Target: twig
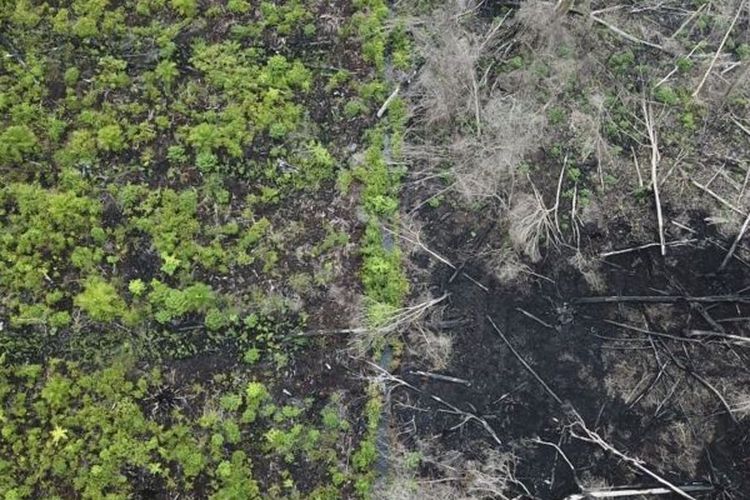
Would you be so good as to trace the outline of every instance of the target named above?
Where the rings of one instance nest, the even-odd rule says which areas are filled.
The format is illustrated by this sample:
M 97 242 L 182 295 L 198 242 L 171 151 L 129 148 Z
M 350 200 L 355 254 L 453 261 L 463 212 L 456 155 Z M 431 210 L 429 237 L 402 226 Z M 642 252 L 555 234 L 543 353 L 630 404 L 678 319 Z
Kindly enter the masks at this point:
M 571 304 L 592 304 L 615 303 L 674 303 L 683 302 L 706 303 L 731 303 L 735 302 L 744 303 L 750 303 L 750 296 L 740 295 L 727 295 L 705 296 L 696 297 L 691 296 L 654 295 L 656 296 L 601 296 L 579 297 L 571 299 Z
M 561 230 L 559 225 L 558 216 L 558 211 L 560 203 L 561 190 L 563 181 L 564 175 L 566 168 L 568 156 L 566 155 L 564 159 L 559 178 L 557 188 L 555 200 L 555 204 L 553 208 L 554 212 L 554 220 L 557 231 L 561 234 Z
M 709 66 L 697 88 L 692 95 L 693 99 L 699 94 L 706 81 L 716 62 L 720 54 L 744 7 L 745 0 L 740 0 L 739 6 L 735 15 L 717 50 L 714 55 Z
M 479 90 L 478 85 L 476 79 L 476 74 L 472 70 L 472 84 L 473 96 L 475 112 L 475 116 L 477 132 L 477 136 L 480 137 L 481 135 L 481 119 L 480 115 L 479 94 Z
M 400 84 L 398 84 L 393 92 L 389 96 L 380 108 L 376 114 L 377 118 L 381 118 L 391 103 L 397 96 L 400 90 Z
M 577 181 L 574 185 L 571 207 L 571 215 L 570 213 L 571 225 L 576 241 L 576 250 L 580 252 L 580 230 L 578 224 L 576 220 L 577 216 L 577 195 L 578 197 Z
M 749 166 L 746 170 L 742 186 L 741 187 L 737 196 L 736 201 L 737 202 L 739 203 L 742 199 L 746 190 L 748 183 L 750 180 L 750 168 Z
M 609 452 L 646 474 L 667 488 L 672 492 L 680 496 L 689 500 L 696 500 L 683 489 L 673 484 L 643 465 L 642 461 L 628 456 L 623 453 L 605 441 L 595 432 L 588 429 L 579 415 L 577 423 L 586 436 L 577 435 L 573 430 L 570 431 L 572 436 L 577 438 L 597 445 L 604 450 Z
M 718 169 L 715 172 L 711 178 L 705 184 L 706 187 L 710 187 L 710 186 L 720 174 L 727 164 L 723 163 L 722 162 L 722 166 Z
M 464 385 L 468 387 L 471 387 L 471 382 L 466 380 L 455 377 L 439 374 L 433 373 L 416 370 L 410 372 L 410 374 L 424 377 L 429 378 L 440 381 L 454 383 Z
M 599 256 L 603 258 L 632 252 L 654 247 L 662 245 L 659 243 L 650 243 L 642 245 L 618 250 L 600 253 Z M 665 246 L 677 246 L 689 244 L 699 241 L 698 239 L 685 239 L 681 240 L 675 241 L 665 243 Z
M 605 323 L 622 328 L 652 336 L 685 342 L 701 342 L 696 339 L 684 338 L 678 336 L 672 335 L 665 333 L 652 331 L 635 326 L 608 319 L 601 320 Z
M 659 363 L 660 367 L 659 371 L 656 376 L 642 392 L 634 399 L 629 403 L 627 408 L 630 409 L 634 406 L 654 388 L 661 378 L 665 372 L 669 365 L 668 363 L 661 364 L 660 359 L 659 361 L 654 341 L 650 336 L 649 340 L 657 358 L 657 363 Z
M 413 323 L 418 320 L 432 307 L 443 301 L 450 294 L 446 293 L 440 297 L 435 299 L 431 299 L 415 305 L 393 310 L 387 317 L 381 319 L 379 323 L 370 328 L 364 330 L 369 331 L 373 330 L 383 334 L 388 334 L 397 331 L 405 326 Z
M 497 444 L 502 446 L 502 442 L 492 428 L 485 419 L 476 415 L 460 409 L 437 396 L 425 392 L 402 379 L 394 375 L 384 368 L 368 360 L 367 364 L 374 368 L 376 371 L 380 372 L 383 379 L 395 383 L 397 387 L 406 387 L 418 393 L 427 395 L 434 400 L 450 409 L 449 413 L 453 413 L 464 417 L 464 421 L 459 426 L 463 425 L 467 422 L 471 420 L 477 421 L 490 435 Z
M 748 225 L 750 225 L 750 214 L 749 212 L 736 238 L 730 248 L 728 253 L 727 253 L 718 269 L 719 272 L 723 271 L 735 252 L 740 242 L 748 228 Z
M 576 470 L 572 463 L 563 451 L 558 444 L 540 439 L 541 438 L 533 438 L 531 442 L 542 445 L 551 447 L 555 449 L 557 453 L 561 456 L 568 466 L 572 472 L 575 483 L 580 487 L 580 483 L 577 474 Z M 554 475 L 554 469 L 553 472 Z
M 638 179 L 639 187 L 643 189 L 644 185 L 643 179 L 641 175 L 640 168 L 637 156 L 633 147 L 631 145 L 631 151 L 633 156 L 636 172 Z
M 437 396 L 430 394 L 431 398 L 449 408 L 451 412 L 460 415 L 464 417 L 464 422 L 454 427 L 454 429 L 462 425 L 471 420 L 477 421 L 490 435 L 497 444 L 502 446 L 502 442 L 492 428 L 485 419 L 473 414 L 460 409 Z
M 496 332 L 507 346 L 511 352 L 541 385 L 545 390 L 556 402 L 562 406 L 565 406 L 562 400 L 546 383 L 515 349 L 513 346 L 495 323 L 489 315 L 485 316 Z
M 680 163 L 688 156 L 684 149 L 681 149 L 672 165 L 666 173 L 662 177 L 660 181 L 660 186 L 664 186 L 666 182 L 674 171 L 680 168 Z
M 729 72 L 740 66 L 742 66 L 743 63 L 740 61 L 736 61 L 732 63 L 730 63 L 727 67 L 722 70 L 720 74 L 724 75 Z
M 414 239 L 406 236 L 400 232 L 396 232 L 388 227 L 384 227 L 385 230 L 394 235 L 408 242 L 418 246 L 427 253 L 439 261 L 453 269 L 457 267 L 444 257 L 431 250 L 422 243 L 418 232 L 412 231 L 402 226 L 403 230 L 408 232 L 413 235 Z
M 686 334 L 690 336 L 709 337 L 719 337 L 724 338 L 728 340 L 732 340 L 735 345 L 746 345 L 750 344 L 750 338 L 745 337 L 737 335 L 724 333 L 724 332 L 715 331 L 697 330 L 694 329 L 686 331 Z
M 409 215 L 410 215 L 416 212 L 424 206 L 429 203 L 433 200 L 436 199 L 445 193 L 455 188 L 456 184 L 456 181 L 448 186 L 442 189 L 441 190 L 425 199 L 414 207 L 409 210 Z
M 725 410 L 735 425 L 737 425 L 738 421 L 734 415 L 731 408 L 721 393 L 705 379 L 694 371 L 684 363 L 680 362 L 670 350 L 665 348 L 667 355 L 671 358 L 675 365 L 686 373 L 694 378 L 703 385 L 717 397 L 725 409 Z
M 596 16 L 592 15 L 589 17 L 594 21 L 606 27 L 622 37 L 633 42 L 643 44 L 650 47 L 657 49 L 661 51 L 669 53 L 665 48 L 659 45 L 643 40 L 631 35 L 611 24 Z
M 642 108 L 651 146 L 651 181 L 655 200 L 657 215 L 657 219 L 659 234 L 659 238 L 662 256 L 666 255 L 663 218 L 659 192 L 659 185 L 657 173 L 657 169 L 660 159 L 660 154 L 658 148 L 657 136 L 654 128 L 653 117 L 650 109 L 648 108 L 645 99 L 642 102 Z
M 723 332 L 725 331 L 722 325 L 715 321 L 706 308 L 702 304 L 696 303 L 691 303 L 691 308 L 697 310 L 702 317 L 706 320 L 706 322 L 718 331 Z
M 678 33 L 679 34 L 708 4 L 704 4 L 700 6 L 700 8 L 693 12 L 688 18 L 670 37 L 670 39 L 674 39 Z
M 555 330 L 555 328 L 541 319 L 529 312 L 519 307 L 516 307 L 515 310 L 521 313 L 545 327 L 550 329 Z
M 730 406 L 722 394 L 711 384 L 701 376 L 691 370 L 690 369 L 689 374 L 698 380 L 702 384 L 712 392 L 719 399 L 725 410 L 728 415 L 735 425 L 738 425 L 739 423 L 732 410 Z
M 679 66 L 675 65 L 671 71 L 661 80 L 652 88 L 656 89 L 657 88 L 669 80 L 669 79 L 673 75 L 679 70 Z M 702 46 L 702 42 L 698 43 L 695 46 L 685 58 L 685 59 L 689 59 L 698 48 Z M 702 9 L 705 5 L 700 8 Z
M 691 181 L 695 186 L 704 191 L 729 208 L 735 212 L 740 214 L 745 215 L 741 210 L 714 192 L 706 186 L 699 183 L 693 179 Z
M 746 316 L 744 317 L 723 318 L 716 321 L 719 323 L 728 323 L 745 322 L 750 321 L 750 316 Z
M 480 52 L 483 51 L 486 46 L 494 37 L 503 25 L 512 12 L 514 12 L 510 8 L 505 15 L 488 33 L 485 38 L 482 42 L 479 47 Z
M 567 496 L 562 500 L 579 500 L 611 498 L 639 497 L 649 495 L 666 495 L 674 493 L 674 490 L 665 487 L 643 488 L 632 486 L 627 487 L 599 489 L 600 490 L 585 490 L 581 493 Z M 682 485 L 677 488 L 687 493 L 709 492 L 714 490 L 714 487 L 709 485 Z
M 734 117 L 730 117 L 730 118 L 736 126 L 738 126 L 743 132 L 749 136 L 750 136 L 750 130 Z
M 660 402 L 656 409 L 654 413 L 653 418 L 657 418 L 661 413 L 662 409 L 666 404 L 673 396 L 676 390 L 679 385 L 684 379 L 676 379 L 674 383 L 671 387 L 664 399 Z
M 489 288 L 465 272 L 462 272 L 461 275 L 470 281 L 475 285 L 484 291 L 484 292 L 489 293 Z

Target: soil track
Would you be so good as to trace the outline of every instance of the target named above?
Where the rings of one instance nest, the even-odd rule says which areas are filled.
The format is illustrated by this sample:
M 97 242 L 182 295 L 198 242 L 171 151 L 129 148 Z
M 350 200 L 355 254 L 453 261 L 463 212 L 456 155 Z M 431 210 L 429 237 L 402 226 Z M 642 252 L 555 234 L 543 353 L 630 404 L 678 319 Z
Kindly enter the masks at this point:
M 400 427 L 407 440 L 438 442 L 443 449 L 459 450 L 472 457 L 484 445 L 496 446 L 489 433 L 474 421 L 461 425 L 463 417 L 446 411 L 431 395 L 485 419 L 517 460 L 516 475 L 534 497 L 555 499 L 580 490 L 576 483 L 620 485 L 655 484 L 651 477 L 635 475 L 628 465 L 569 435 L 569 406 L 577 410 L 589 427 L 626 455 L 642 459 L 649 468 L 678 485 L 698 481 L 712 483 L 715 491 L 703 498 L 719 498 L 727 492 L 741 499 L 750 488 L 750 444 L 747 440 L 749 424 L 727 414 L 726 405 L 734 407 L 750 379 L 747 350 L 716 337 L 687 337 L 688 330 L 717 331 L 739 335 L 746 322 L 732 319 L 750 316 L 748 304 L 730 303 L 703 306 L 681 302 L 660 305 L 628 303 L 572 305 L 577 297 L 596 295 L 663 295 L 698 296 L 739 294 L 750 284 L 749 268 L 735 259 L 722 275 L 715 274 L 726 253 L 705 241 L 714 237 L 697 224 L 696 245 L 671 247 L 666 259 L 661 257 L 658 246 L 599 260 L 604 292 L 595 292 L 579 270 L 570 265 L 571 250 L 551 250 L 544 261 L 531 267 L 537 275 L 515 287 L 498 282 L 486 258 L 472 256 L 490 254 L 501 246 L 503 236 L 486 215 L 441 208 L 431 212 L 424 226 L 425 242 L 434 251 L 446 257 L 480 285 L 439 263 L 431 273 L 430 292 L 435 296 L 450 293 L 443 319 L 460 320 L 452 330 L 454 354 L 450 366 L 442 373 L 470 381 L 470 387 L 409 374 L 415 370 L 425 370 L 422 359 L 406 358 L 399 375 L 425 392 L 397 392 L 401 404 L 394 405 Z M 605 232 L 588 228 L 581 251 L 597 256 L 605 241 L 618 232 L 625 243 L 631 231 L 624 221 L 613 221 Z M 525 360 L 565 403 L 561 408 L 514 356 L 486 318 L 491 318 Z M 575 475 L 552 447 L 529 442 L 536 437 L 559 445 L 575 468 Z M 414 263 L 426 265 L 427 255 L 415 255 Z M 620 327 L 611 322 L 635 326 L 642 331 Z

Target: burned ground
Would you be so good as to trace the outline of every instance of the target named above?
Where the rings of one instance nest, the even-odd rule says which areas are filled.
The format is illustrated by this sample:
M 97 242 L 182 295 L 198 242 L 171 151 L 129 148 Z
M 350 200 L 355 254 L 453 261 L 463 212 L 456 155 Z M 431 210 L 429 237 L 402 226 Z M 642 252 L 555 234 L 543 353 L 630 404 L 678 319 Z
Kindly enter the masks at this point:
M 692 330 L 713 331 L 718 323 L 727 334 L 738 334 L 749 308 L 743 301 L 703 306 L 680 301 L 659 305 L 638 303 L 576 304 L 577 298 L 600 295 L 568 261 L 565 250 L 551 253 L 532 270 L 538 274 L 521 287 L 501 283 L 478 254 L 489 253 L 502 242 L 496 237 L 480 241 L 483 226 L 492 225 L 485 218 L 434 209 L 424 227 L 426 246 L 450 260 L 462 273 L 436 262 L 430 287 L 434 296 L 450 293 L 443 314 L 445 321 L 461 320 L 460 325 L 450 328 L 454 352 L 450 365 L 440 373 L 466 380 L 470 386 L 411 375 L 412 370 L 431 370 L 416 359 L 405 359 L 399 374 L 424 393 L 402 390 L 394 400 L 401 436 L 408 440 L 437 442 L 440 450 L 459 450 L 471 456 L 487 445 L 496 446 L 486 430 L 475 421 L 468 421 L 431 397 L 435 396 L 485 420 L 503 442 L 503 448 L 517 456 L 516 476 L 536 498 L 561 498 L 578 490 L 573 473 L 553 448 L 535 443 L 536 438 L 558 444 L 576 469 L 578 479 L 584 483 L 600 480 L 612 485 L 650 483 L 654 480 L 636 475 L 615 458 L 601 452 L 595 445 L 571 438 L 569 412 L 573 407 L 590 427 L 598 430 L 618 449 L 645 462 L 677 485 L 701 480 L 716 485 L 716 493 L 728 491 L 738 495 L 747 490 L 749 480 L 745 449 L 737 440 L 748 432 L 747 424 L 728 414 L 722 401 L 709 385 L 733 405 L 742 404 L 748 381 L 747 351 L 719 337 L 691 337 L 685 333 Z M 602 259 L 604 289 L 612 296 L 691 296 L 738 295 L 749 284 L 746 264 L 736 261 L 722 273 L 716 272 L 725 254 L 704 242 L 673 248 L 665 260 L 655 247 Z M 489 322 L 491 318 L 523 358 L 566 404 L 560 406 L 510 351 Z M 424 264 L 427 255 L 414 257 Z
M 529 1 L 516 3 L 482 2 L 473 9 L 459 2 L 425 15 L 436 28 L 415 25 L 424 55 L 422 72 L 409 90 L 413 113 L 406 154 L 413 162 L 403 192 L 403 227 L 412 281 L 419 284 L 417 301 L 447 295 L 423 322 L 404 331 L 407 344 L 427 328 L 452 339 L 450 362 L 438 368 L 418 349 L 407 349 L 391 383 L 395 440 L 427 456 L 414 478 L 427 489 L 430 479 L 463 486 L 462 493 L 482 498 L 560 498 L 610 487 L 682 485 L 695 498 L 744 498 L 750 490 L 748 402 L 748 250 L 741 227 L 747 211 L 747 87 L 743 74 L 731 72 L 748 63 L 731 51 L 748 44 L 748 11 L 738 1 L 707 5 Z M 504 482 L 489 484 L 480 464 L 487 463 L 487 449 L 511 458 Z M 451 101 L 438 109 L 432 105 L 437 94 Z M 466 66 L 447 63 L 461 56 L 473 62 Z M 455 453 L 475 469 L 456 466 Z

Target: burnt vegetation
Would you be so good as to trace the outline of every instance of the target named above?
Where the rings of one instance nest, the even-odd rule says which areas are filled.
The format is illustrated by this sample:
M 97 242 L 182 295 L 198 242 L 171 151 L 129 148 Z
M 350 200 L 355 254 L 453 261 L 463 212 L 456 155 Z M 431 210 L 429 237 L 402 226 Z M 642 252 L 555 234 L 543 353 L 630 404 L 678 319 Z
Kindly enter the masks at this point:
M 748 426 L 748 249 L 744 238 L 747 230 L 750 87 L 747 82 L 750 6 L 745 2 L 497 2 L 487 1 L 405 6 L 419 56 L 419 70 L 406 91 L 412 112 L 404 152 L 411 165 L 404 184 L 402 208 L 407 225 L 420 235 L 411 237 L 409 272 L 423 295 L 448 296 L 423 323 L 450 342 L 450 361 L 436 366 L 427 355 L 408 353 L 386 384 L 393 388 L 394 439 L 424 458 L 410 469 L 397 459 L 393 466 L 411 481 L 412 492 L 394 498 L 603 498 L 607 497 L 744 498 L 750 490 Z M 419 327 L 410 327 L 408 336 L 430 346 Z M 476 480 L 489 470 L 494 482 L 478 487 Z

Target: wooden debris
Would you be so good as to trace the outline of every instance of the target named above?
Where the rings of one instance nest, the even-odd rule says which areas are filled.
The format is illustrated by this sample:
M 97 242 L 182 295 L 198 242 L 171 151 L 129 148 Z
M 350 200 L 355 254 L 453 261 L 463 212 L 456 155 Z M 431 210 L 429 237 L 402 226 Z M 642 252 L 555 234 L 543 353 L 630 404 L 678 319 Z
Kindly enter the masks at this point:
M 740 242 L 748 228 L 750 224 L 750 213 L 748 213 L 740 230 L 729 250 L 718 269 L 719 272 L 723 271 L 727 264 L 734 254 Z
M 663 214 L 660 200 L 658 176 L 657 175 L 657 167 L 660 161 L 660 154 L 658 148 L 658 141 L 653 121 L 653 116 L 650 107 L 648 107 L 644 99 L 642 105 L 646 127 L 648 132 L 651 148 L 651 181 L 656 207 L 660 247 L 662 256 L 666 256 L 666 250 L 664 232 Z
M 455 377 L 439 374 L 433 373 L 416 370 L 414 371 L 410 371 L 410 374 L 424 377 L 444 382 L 454 383 L 464 385 L 468 387 L 471 387 L 471 382 L 466 380 Z
M 601 24 L 615 33 L 620 36 L 632 42 L 642 44 L 659 50 L 665 52 L 669 53 L 669 51 L 663 47 L 657 44 L 643 40 L 631 35 L 617 27 L 606 21 L 594 15 L 590 15 L 590 18 L 597 23 Z
M 640 459 L 633 458 L 623 453 L 607 442 L 596 433 L 587 428 L 582 418 L 578 414 L 576 423 L 583 433 L 583 435 L 577 433 L 571 429 L 570 433 L 575 438 L 595 444 L 604 450 L 614 455 L 635 468 L 649 476 L 667 488 L 669 491 L 689 500 L 695 500 L 695 498 L 682 488 L 675 485 L 656 473 L 647 468 Z M 607 497 L 598 497 L 602 499 Z
M 515 349 L 513 346 L 492 319 L 489 315 L 486 317 L 495 331 L 507 346 L 511 352 L 527 370 L 540 384 L 545 390 L 556 402 L 562 406 L 565 406 L 562 400 L 546 383 Z
M 519 307 L 514 308 L 519 312 L 531 319 L 535 321 L 545 327 L 556 331 L 555 327 L 546 322 L 529 312 Z
M 376 114 L 377 118 L 381 118 L 384 114 L 391 103 L 396 97 L 400 91 L 400 83 L 395 89 L 389 96 L 380 108 Z
M 666 487 L 655 487 L 647 488 L 636 486 L 626 486 L 628 487 L 609 488 L 590 490 L 585 490 L 580 493 L 567 496 L 562 500 L 584 500 L 614 498 L 639 497 L 650 495 L 669 495 L 674 493 L 674 490 Z M 690 484 L 677 486 L 681 490 L 686 493 L 710 492 L 714 490 L 714 486 L 708 485 Z
M 746 214 L 740 210 L 740 209 L 717 194 L 708 187 L 704 185 L 699 183 L 693 179 L 690 181 L 697 187 L 713 197 L 720 202 L 735 212 L 744 215 Z
M 745 6 L 745 0 L 741 0 L 736 13 L 728 29 L 723 38 L 712 59 L 710 64 L 701 81 L 695 91 L 693 92 L 692 97 L 695 98 L 700 92 L 713 68 L 727 41 L 729 36 Z
M 652 336 L 685 342 L 696 342 L 696 339 L 685 338 L 661 332 L 657 332 L 641 328 L 634 325 L 631 325 L 608 319 L 604 319 L 603 322 L 615 326 L 647 335 Z
M 628 248 L 606 252 L 600 253 L 599 256 L 603 258 L 614 256 L 655 247 L 661 246 L 661 243 L 650 243 L 642 245 Z M 665 246 L 678 246 L 685 245 L 698 242 L 700 240 L 692 238 L 694 239 L 686 239 L 675 241 L 665 243 Z
M 594 304 L 617 303 L 677 303 L 681 302 L 708 303 L 750 303 L 750 296 L 742 295 L 733 295 L 699 296 L 700 297 L 689 296 L 655 295 L 657 296 L 601 296 L 579 297 L 571 299 L 571 304 Z

